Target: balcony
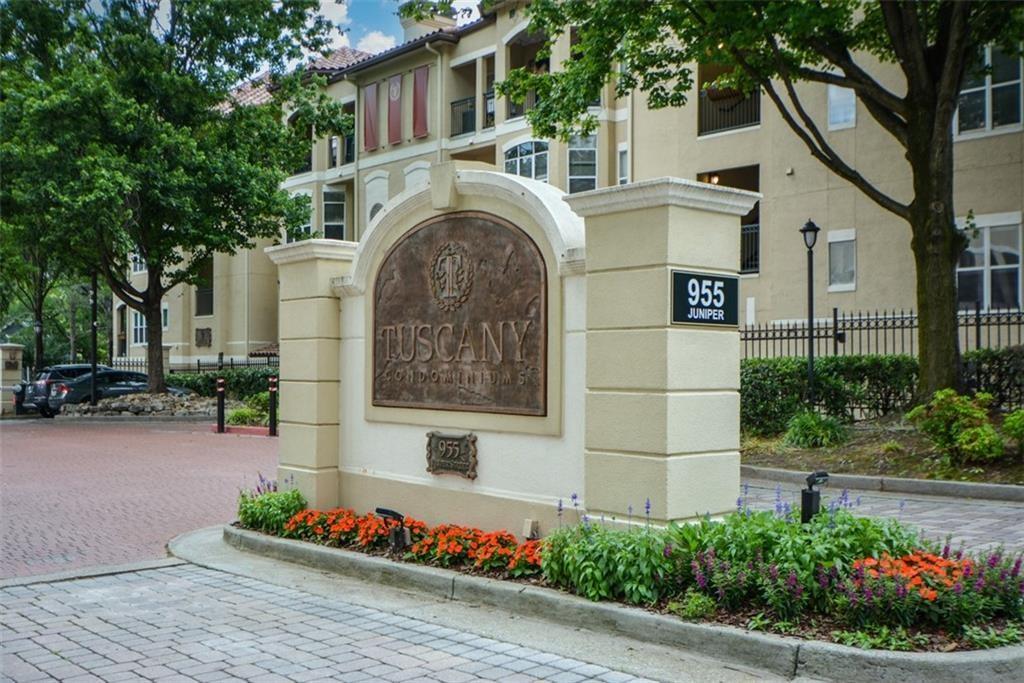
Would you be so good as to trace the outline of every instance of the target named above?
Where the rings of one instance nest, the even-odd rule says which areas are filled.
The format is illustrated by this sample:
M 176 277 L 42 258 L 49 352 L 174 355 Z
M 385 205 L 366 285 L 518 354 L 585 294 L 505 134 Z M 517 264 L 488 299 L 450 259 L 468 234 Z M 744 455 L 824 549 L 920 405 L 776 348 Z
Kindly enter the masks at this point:
M 508 111 L 507 118 L 511 119 L 524 116 L 526 112 L 535 108 L 537 101 L 536 93 L 530 90 L 526 95 L 524 102 L 520 103 L 513 102 L 511 99 L 507 99 Z
M 759 273 L 759 258 L 760 254 L 759 243 L 759 224 L 747 224 L 741 226 L 741 253 L 740 274 Z
M 472 96 L 451 102 L 451 136 L 456 136 L 476 131 L 476 98 Z
M 698 108 L 699 119 L 698 134 L 705 135 L 757 125 L 760 123 L 760 97 L 758 92 L 746 97 L 736 91 L 714 90 L 702 90 L 699 97 Z

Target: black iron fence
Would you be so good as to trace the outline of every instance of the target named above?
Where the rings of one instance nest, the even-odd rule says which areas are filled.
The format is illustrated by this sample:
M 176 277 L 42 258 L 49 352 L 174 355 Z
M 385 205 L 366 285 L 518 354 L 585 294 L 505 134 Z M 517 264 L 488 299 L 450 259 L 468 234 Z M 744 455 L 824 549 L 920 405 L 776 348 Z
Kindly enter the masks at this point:
M 169 368 L 164 369 L 169 373 L 182 372 L 213 372 L 225 369 L 230 369 L 256 367 L 278 367 L 280 357 L 274 356 L 267 357 L 256 357 L 240 359 L 230 358 L 206 361 L 198 359 L 194 362 L 186 364 L 178 363 Z M 146 372 L 148 367 L 147 359 L 143 357 L 117 357 L 109 364 L 116 369 Z
M 759 224 L 747 224 L 741 226 L 741 259 L 740 272 L 744 274 L 759 272 L 759 257 L 760 253 L 759 234 Z
M 815 319 L 809 336 L 806 321 L 776 322 L 745 327 L 740 329 L 743 358 L 765 358 L 807 355 L 808 344 L 813 343 L 815 356 L 840 355 L 899 354 L 918 355 L 918 315 L 913 311 L 840 312 L 833 307 L 831 319 Z M 1024 311 L 1020 308 L 1004 310 L 986 311 L 977 306 L 972 310 L 963 310 L 957 315 L 961 350 L 995 349 L 1024 344 Z

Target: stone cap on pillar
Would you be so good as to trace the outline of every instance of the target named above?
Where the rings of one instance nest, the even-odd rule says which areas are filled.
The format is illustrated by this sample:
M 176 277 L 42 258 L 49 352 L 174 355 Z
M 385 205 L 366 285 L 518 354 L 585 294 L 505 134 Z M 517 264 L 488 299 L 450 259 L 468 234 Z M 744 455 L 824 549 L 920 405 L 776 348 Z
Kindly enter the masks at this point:
M 326 260 L 353 261 L 358 244 L 354 242 L 330 239 L 308 239 L 267 247 L 263 250 L 275 265 L 280 265 L 313 260 Z
M 742 216 L 748 213 L 762 196 L 759 192 L 742 190 L 675 177 L 663 177 L 599 189 L 566 196 L 565 200 L 577 215 L 587 217 L 662 206 L 677 206 Z

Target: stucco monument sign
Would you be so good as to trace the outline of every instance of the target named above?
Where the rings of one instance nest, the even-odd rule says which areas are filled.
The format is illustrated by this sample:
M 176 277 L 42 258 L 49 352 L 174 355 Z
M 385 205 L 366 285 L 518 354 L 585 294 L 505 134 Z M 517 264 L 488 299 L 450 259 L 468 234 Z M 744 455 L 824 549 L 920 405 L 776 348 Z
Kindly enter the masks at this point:
M 452 410 L 545 416 L 547 309 L 544 261 L 536 245 L 520 229 L 497 217 L 479 212 L 463 212 L 430 219 L 405 235 L 386 256 L 377 274 L 373 295 L 373 406 Z
M 559 502 L 575 494 L 578 507 L 592 517 L 625 520 L 649 498 L 651 520 L 660 523 L 731 511 L 739 488 L 739 336 L 737 328 L 740 220 L 759 198 L 757 194 L 675 178 L 659 178 L 567 196 L 554 186 L 467 161 L 432 164 L 428 181 L 411 182 L 376 213 L 356 242 L 312 239 L 267 248 L 278 269 L 280 286 L 281 412 L 279 479 L 299 488 L 313 507 L 387 508 L 427 521 L 545 534 L 561 523 Z

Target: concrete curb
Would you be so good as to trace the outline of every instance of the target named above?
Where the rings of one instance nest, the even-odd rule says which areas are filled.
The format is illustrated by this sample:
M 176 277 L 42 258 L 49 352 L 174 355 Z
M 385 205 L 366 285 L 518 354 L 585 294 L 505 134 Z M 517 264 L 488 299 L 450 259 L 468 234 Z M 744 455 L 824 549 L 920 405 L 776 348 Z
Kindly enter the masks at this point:
M 792 678 L 798 676 L 841 680 L 904 683 L 908 680 L 949 680 L 987 682 L 1017 681 L 1024 666 L 1024 645 L 991 650 L 954 653 L 899 653 L 863 650 L 839 645 L 750 632 L 731 627 L 686 622 L 615 603 L 597 603 L 551 589 L 457 573 L 453 571 L 396 562 L 389 559 L 287 539 L 282 539 L 226 525 L 223 531 L 224 541 L 235 548 L 328 571 L 333 571 L 449 599 L 492 606 L 525 616 L 539 617 L 593 630 L 625 634 L 631 637 L 685 649 L 710 658 L 730 661 Z
M 48 574 L 17 577 L 0 580 L 0 589 L 18 586 L 24 586 L 41 583 L 52 583 L 148 570 L 157 569 L 185 564 L 185 560 L 173 557 L 154 560 L 147 560 L 126 564 L 97 566 Z
M 992 484 L 859 475 L 832 474 L 829 478 L 829 488 L 844 488 L 865 491 L 875 491 L 960 498 L 966 498 L 1012 502 L 1024 502 L 1024 486 L 999 484 Z M 804 485 L 807 473 L 774 468 L 741 465 L 741 476 L 745 478 L 766 480 Z

